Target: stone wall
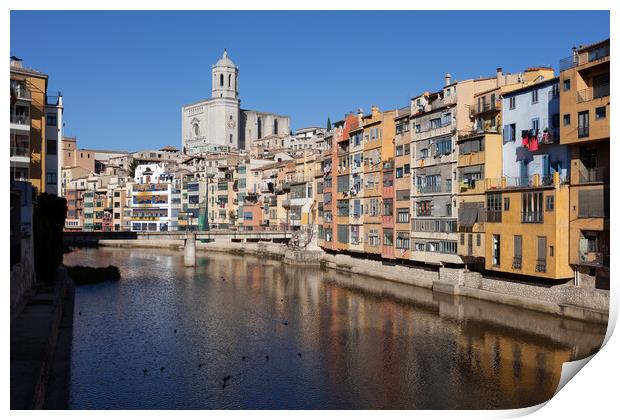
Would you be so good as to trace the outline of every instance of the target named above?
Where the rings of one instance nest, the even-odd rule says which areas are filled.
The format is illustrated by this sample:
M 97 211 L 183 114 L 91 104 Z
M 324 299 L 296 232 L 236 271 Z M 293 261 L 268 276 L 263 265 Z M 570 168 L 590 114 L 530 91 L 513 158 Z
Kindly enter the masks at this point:
M 21 261 L 11 266 L 10 281 L 10 307 L 12 313 L 16 308 L 27 291 L 31 290 L 35 281 L 34 258 L 32 236 L 27 236 L 21 239 Z
M 320 250 L 292 251 L 286 245 L 268 242 L 243 242 L 216 241 L 206 243 L 196 242 L 197 250 L 229 252 L 241 255 L 248 254 L 281 260 L 285 263 L 299 265 L 317 265 L 354 274 L 369 276 L 407 285 L 426 288 L 444 295 L 464 296 L 580 320 L 584 320 L 602 324 L 607 323 L 609 308 L 609 292 L 605 290 L 589 289 L 568 285 L 549 287 L 536 286 L 484 276 L 480 273 L 458 268 L 409 266 L 389 262 L 363 259 L 344 254 L 330 254 Z M 178 248 L 183 246 L 183 241 L 166 240 L 135 240 L 123 241 L 100 241 L 101 245 L 129 246 L 171 247 Z

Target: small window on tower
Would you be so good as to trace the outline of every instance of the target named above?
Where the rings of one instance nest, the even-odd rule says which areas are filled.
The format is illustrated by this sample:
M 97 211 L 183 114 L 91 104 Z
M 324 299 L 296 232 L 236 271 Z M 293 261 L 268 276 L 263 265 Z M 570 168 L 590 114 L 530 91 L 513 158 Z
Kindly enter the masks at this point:
M 220 74 L 220 86 L 223 86 L 224 84 L 224 79 L 223 74 Z
M 228 78 L 228 87 L 231 87 L 231 75 L 229 75 Z

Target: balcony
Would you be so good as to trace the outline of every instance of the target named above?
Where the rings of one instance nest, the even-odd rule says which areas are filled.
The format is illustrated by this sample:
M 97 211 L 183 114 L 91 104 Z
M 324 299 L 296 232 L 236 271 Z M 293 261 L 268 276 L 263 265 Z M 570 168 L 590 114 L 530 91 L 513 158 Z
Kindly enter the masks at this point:
M 11 95 L 17 99 L 26 100 L 31 100 L 32 98 L 31 91 L 27 88 L 23 86 L 16 86 L 11 88 Z
M 596 167 L 592 168 L 585 168 L 580 170 L 579 177 L 579 184 L 589 183 L 609 182 L 610 177 L 610 173 L 609 168 L 605 167 Z
M 514 256 L 513 259 L 512 268 L 515 269 L 521 269 L 522 267 L 522 257 L 520 256 Z
M 447 122 L 442 122 L 442 124 L 436 127 L 429 128 L 423 131 L 416 132 L 412 133 L 412 141 L 417 141 L 440 136 L 452 134 L 456 127 L 452 124 L 452 120 Z
M 488 101 L 480 102 L 474 105 L 470 105 L 470 117 L 472 117 L 489 112 L 494 111 L 501 111 L 501 100 L 496 99 L 494 102 Z
M 609 252 L 606 253 L 600 252 L 580 251 L 579 254 L 579 263 L 582 265 L 586 265 L 596 267 L 609 267 L 610 263 L 609 257 Z
M 590 101 L 608 96 L 610 96 L 610 86 L 611 85 L 607 84 L 591 87 L 576 92 L 576 102 L 581 103 Z
M 29 115 L 19 114 L 10 114 L 10 123 L 13 124 L 23 126 L 27 126 L 27 129 L 31 128 L 30 127 L 30 119 Z
M 502 211 L 500 210 L 487 210 L 486 213 L 486 221 L 490 223 L 501 223 L 502 221 Z
M 537 259 L 536 262 L 535 272 L 545 273 L 546 271 L 546 260 L 544 259 Z
M 11 157 L 17 156 L 18 157 L 30 157 L 30 151 L 28 146 L 12 146 L 10 149 Z
M 598 48 L 592 48 L 591 50 L 578 54 L 574 54 L 561 60 L 560 61 L 560 71 L 564 71 L 574 67 L 596 62 L 606 60 L 610 55 L 610 45 L 606 45 Z
M 522 211 L 521 214 L 521 222 L 524 223 L 543 223 L 543 211 Z

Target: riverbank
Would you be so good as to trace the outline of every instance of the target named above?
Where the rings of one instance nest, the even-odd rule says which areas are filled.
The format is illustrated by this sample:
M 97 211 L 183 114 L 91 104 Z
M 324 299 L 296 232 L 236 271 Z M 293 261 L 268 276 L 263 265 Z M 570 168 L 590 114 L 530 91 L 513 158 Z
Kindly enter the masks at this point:
M 67 409 L 68 399 L 70 356 L 72 338 L 74 298 L 75 294 L 74 285 L 65 268 L 62 264 L 56 271 L 56 283 L 51 286 L 36 285 L 32 291 L 25 296 L 11 315 L 11 354 L 10 359 L 11 409 Z
M 392 264 L 388 262 L 362 259 L 342 254 L 333 255 L 320 251 L 308 251 L 312 254 L 308 261 L 320 266 L 354 274 L 358 274 L 429 289 L 445 294 L 473 298 L 583 321 L 601 324 L 608 323 L 609 301 L 609 291 L 579 287 L 567 284 L 550 287 L 542 287 L 491 278 L 480 273 L 459 269 L 439 267 L 414 267 Z M 248 254 L 277 260 L 291 264 L 297 264 L 304 253 L 293 255 L 286 245 L 267 242 L 238 242 L 217 241 L 208 243 L 196 242 L 197 250 L 225 252 L 241 255 Z M 100 246 L 166 248 L 183 249 L 183 240 L 141 240 L 100 240 Z

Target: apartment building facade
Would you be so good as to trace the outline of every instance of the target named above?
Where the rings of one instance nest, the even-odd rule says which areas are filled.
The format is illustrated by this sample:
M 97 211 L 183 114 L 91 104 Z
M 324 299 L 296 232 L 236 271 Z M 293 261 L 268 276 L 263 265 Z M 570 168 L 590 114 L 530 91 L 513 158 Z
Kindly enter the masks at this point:
M 570 229 L 569 252 L 570 263 L 575 270 L 575 279 L 577 283 L 596 287 L 609 288 L 610 224 L 610 88 L 610 39 L 590 45 L 574 48 L 571 56 L 560 62 L 559 88 L 561 121 L 560 128 L 560 143 L 570 148 Z

